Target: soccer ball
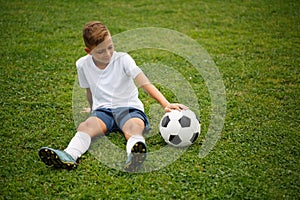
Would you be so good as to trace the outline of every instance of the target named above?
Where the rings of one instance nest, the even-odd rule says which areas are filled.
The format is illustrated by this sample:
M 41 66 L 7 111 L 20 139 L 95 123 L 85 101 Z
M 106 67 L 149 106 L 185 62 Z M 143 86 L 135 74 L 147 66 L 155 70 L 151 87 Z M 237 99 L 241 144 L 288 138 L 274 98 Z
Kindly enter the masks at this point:
M 175 147 L 185 147 L 189 146 L 195 142 L 198 137 L 200 133 L 201 125 L 193 111 L 189 110 L 183 110 L 179 111 L 177 110 L 173 110 L 170 112 L 165 113 L 161 120 L 159 125 L 160 133 L 163 138 L 165 142 Z

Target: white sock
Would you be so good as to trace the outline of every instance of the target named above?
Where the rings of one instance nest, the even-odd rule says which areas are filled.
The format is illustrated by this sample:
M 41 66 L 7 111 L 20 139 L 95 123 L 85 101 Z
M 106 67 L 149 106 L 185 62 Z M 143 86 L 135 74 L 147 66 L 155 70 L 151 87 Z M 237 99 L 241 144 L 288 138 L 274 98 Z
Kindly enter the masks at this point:
M 132 147 L 138 142 L 143 142 L 145 145 L 145 140 L 143 136 L 137 135 L 133 135 L 128 139 L 126 147 L 126 151 L 128 156 L 131 152 Z
M 77 132 L 70 142 L 68 146 L 64 151 L 71 155 L 74 159 L 75 160 L 76 160 L 83 154 L 88 150 L 91 143 L 91 138 L 87 133 L 81 132 Z

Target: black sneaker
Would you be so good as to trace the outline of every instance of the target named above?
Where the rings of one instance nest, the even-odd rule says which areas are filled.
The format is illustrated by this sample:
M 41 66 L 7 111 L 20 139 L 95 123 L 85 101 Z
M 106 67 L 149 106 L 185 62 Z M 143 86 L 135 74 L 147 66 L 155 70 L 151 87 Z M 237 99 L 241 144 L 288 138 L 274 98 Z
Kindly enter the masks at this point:
M 124 169 L 128 172 L 137 172 L 140 168 L 145 160 L 147 156 L 147 148 L 145 143 L 141 142 L 138 142 L 132 147 L 131 152 L 128 157 L 126 162 L 125 165 Z
M 77 163 L 76 162 L 67 152 L 46 147 L 42 147 L 39 151 L 39 156 L 44 163 L 49 166 L 52 166 L 56 168 L 67 169 L 69 170 L 74 169 L 77 167 Z

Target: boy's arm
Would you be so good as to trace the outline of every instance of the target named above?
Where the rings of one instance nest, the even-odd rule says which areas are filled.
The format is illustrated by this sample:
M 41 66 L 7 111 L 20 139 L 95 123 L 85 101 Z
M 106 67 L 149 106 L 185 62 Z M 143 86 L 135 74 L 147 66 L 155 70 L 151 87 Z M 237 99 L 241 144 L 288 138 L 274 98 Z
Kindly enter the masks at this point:
M 142 87 L 148 94 L 158 102 L 159 102 L 166 112 L 169 112 L 173 109 L 180 110 L 185 109 L 185 110 L 189 108 L 181 104 L 175 103 L 169 103 L 165 97 L 163 95 L 149 80 L 142 71 L 141 73 L 140 73 L 136 76 L 135 80 L 138 85 L 138 87 Z
M 90 112 L 92 110 L 93 102 L 92 98 L 92 94 L 90 88 L 86 88 L 86 97 L 90 107 Z

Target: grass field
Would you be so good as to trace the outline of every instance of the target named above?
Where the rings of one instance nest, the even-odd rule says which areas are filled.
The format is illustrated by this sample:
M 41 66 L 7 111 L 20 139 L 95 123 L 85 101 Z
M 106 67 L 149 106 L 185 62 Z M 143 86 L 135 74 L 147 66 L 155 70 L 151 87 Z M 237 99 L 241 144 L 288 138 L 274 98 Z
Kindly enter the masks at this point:
M 0 199 L 300 199 L 300 189 L 300 97 L 300 1 L 263 0 L 259 1 L 220 0 L 182 1 L 178 0 L 156 1 L 149 0 L 141 1 L 72 1 L 68 0 L 52 1 L 37 0 L 33 1 L 0 0 L 1 57 L 0 61 L 1 123 L 1 172 Z M 76 79 L 75 61 L 85 54 L 81 33 L 82 26 L 89 20 L 102 20 L 108 27 L 113 35 L 129 30 L 146 27 L 158 27 L 171 29 L 183 33 L 198 42 L 210 55 L 218 67 L 226 89 L 226 117 L 221 136 L 212 151 L 203 159 L 198 156 L 210 123 L 210 97 L 201 75 L 195 73 L 183 59 L 163 51 L 147 50 L 131 53 L 138 65 L 154 60 L 162 62 L 174 67 L 185 77 L 193 76 L 190 84 L 197 93 L 200 109 L 202 132 L 196 143 L 173 163 L 159 170 L 148 173 L 129 174 L 106 166 L 97 159 L 89 152 L 84 155 L 78 168 L 72 171 L 56 170 L 46 167 L 38 157 L 39 147 L 46 146 L 63 149 L 76 131 L 72 107 L 73 86 Z M 150 152 L 165 146 L 161 138 L 157 136 L 148 140 Z M 123 138 L 119 135 L 112 135 L 110 139 L 120 146 L 124 146 Z M 144 96 L 146 111 L 152 102 L 148 97 Z M 166 91 L 168 99 L 173 91 Z

